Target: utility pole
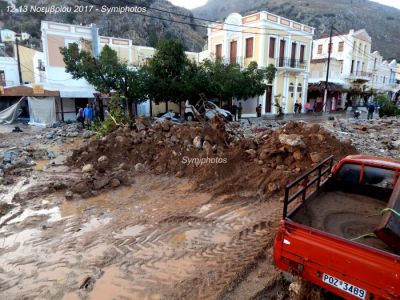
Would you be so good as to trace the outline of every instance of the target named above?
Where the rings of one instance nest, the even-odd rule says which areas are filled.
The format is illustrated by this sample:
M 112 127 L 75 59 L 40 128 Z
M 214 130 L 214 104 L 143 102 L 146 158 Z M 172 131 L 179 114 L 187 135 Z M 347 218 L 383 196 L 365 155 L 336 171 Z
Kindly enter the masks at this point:
M 17 57 L 18 69 L 20 85 L 23 85 L 22 74 L 21 69 L 20 58 L 19 49 L 18 38 L 19 36 L 20 38 L 21 34 L 16 34 L 15 37 L 16 41 L 16 45 Z
M 329 73 L 330 67 L 330 62 L 332 46 L 332 41 L 333 27 L 334 29 L 333 22 L 331 25 L 329 42 L 328 49 L 328 55 L 327 68 L 325 85 L 324 100 L 325 112 L 326 110 L 327 99 L 328 93 Z

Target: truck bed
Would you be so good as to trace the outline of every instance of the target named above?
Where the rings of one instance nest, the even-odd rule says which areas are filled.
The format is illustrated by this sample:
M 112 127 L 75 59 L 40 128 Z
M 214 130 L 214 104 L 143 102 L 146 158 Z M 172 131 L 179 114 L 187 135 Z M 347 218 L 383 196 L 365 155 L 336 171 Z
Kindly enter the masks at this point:
M 342 191 L 322 191 L 317 195 L 309 199 L 300 207 L 290 215 L 290 219 L 301 224 L 335 235 L 351 240 L 362 235 L 373 232 L 380 222 L 381 218 L 380 211 L 386 207 L 386 202 L 381 199 L 371 197 Z M 395 252 L 379 239 L 375 237 L 366 237 L 355 240 L 356 242 L 391 253 Z

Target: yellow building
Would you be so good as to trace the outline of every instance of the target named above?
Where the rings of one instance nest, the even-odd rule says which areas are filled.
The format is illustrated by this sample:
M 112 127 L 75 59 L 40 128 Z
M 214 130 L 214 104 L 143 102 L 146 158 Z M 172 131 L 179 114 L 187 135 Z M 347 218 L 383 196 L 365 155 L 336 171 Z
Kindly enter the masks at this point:
M 262 104 L 262 115 L 277 114 L 277 108 L 274 104 L 276 98 L 285 113 L 294 113 L 294 103 L 301 101 L 304 107 L 307 97 L 308 76 L 309 74 L 312 43 L 314 28 L 267 12 L 263 11 L 247 16 L 242 16 L 237 13 L 229 14 L 224 23 L 216 24 L 208 30 L 208 53 L 211 58 L 218 58 L 230 63 L 237 63 L 244 67 L 252 61 L 256 61 L 260 67 L 265 67 L 272 63 L 277 69 L 276 79 L 268 87 L 263 95 L 255 98 L 234 100 L 237 104 L 239 100 L 243 107 L 242 116 L 247 117 L 256 116 L 256 105 Z
M 39 70 L 35 69 L 35 64 L 34 57 L 38 55 L 40 52 L 36 50 L 23 46 L 19 45 L 19 50 L 21 67 L 22 79 L 24 83 L 34 83 L 35 81 L 35 73 L 39 73 Z M 16 49 L 15 52 L 16 54 Z

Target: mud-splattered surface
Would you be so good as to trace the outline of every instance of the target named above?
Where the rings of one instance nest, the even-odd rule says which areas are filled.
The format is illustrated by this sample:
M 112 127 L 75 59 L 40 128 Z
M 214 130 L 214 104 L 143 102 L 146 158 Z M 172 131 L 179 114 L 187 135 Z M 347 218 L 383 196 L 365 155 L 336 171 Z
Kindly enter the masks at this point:
M 8 221 L 0 230 L 0 293 L 4 299 L 145 299 L 207 297 L 212 298 L 225 295 L 240 277 L 252 268 L 257 258 L 270 259 L 265 252 L 271 245 L 273 229 L 280 214 L 279 201 L 257 200 L 243 202 L 239 197 L 224 202 L 224 197 L 214 198 L 209 193 L 194 192 L 189 180 L 144 174 L 137 177 L 132 185 L 118 188 L 88 199 L 69 202 L 56 195 L 36 198 L 24 212 Z M 273 270 L 263 275 L 266 282 L 274 282 L 279 276 L 278 271 Z

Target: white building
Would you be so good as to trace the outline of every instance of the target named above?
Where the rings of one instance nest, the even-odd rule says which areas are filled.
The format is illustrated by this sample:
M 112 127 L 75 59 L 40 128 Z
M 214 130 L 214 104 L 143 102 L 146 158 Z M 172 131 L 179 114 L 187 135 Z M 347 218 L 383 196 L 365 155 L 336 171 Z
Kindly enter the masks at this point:
M 371 53 L 371 38 L 364 28 L 358 31 L 350 30 L 348 34 L 337 35 L 332 37 L 331 54 L 331 58 L 339 63 L 340 67 L 340 78 L 335 78 L 334 74 L 329 73 L 329 80 L 331 83 L 340 79 L 343 90 L 341 94 L 342 101 L 335 99 L 337 103 L 336 107 L 343 108 L 347 100 L 351 99 L 354 104 L 364 104 L 374 92 L 383 93 L 391 93 L 396 89 L 395 84 L 395 76 L 398 63 L 394 60 L 390 62 L 384 61 L 378 51 Z M 329 41 L 329 37 L 314 40 L 312 54 L 313 60 L 327 59 L 328 55 Z M 314 82 L 320 79 L 311 74 L 310 82 Z M 324 71 L 326 77 L 326 68 Z

